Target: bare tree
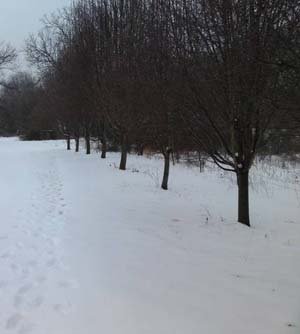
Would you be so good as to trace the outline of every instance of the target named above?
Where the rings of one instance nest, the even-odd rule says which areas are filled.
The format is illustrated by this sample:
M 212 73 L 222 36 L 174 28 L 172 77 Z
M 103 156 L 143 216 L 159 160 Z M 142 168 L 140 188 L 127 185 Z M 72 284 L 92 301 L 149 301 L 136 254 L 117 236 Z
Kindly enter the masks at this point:
M 180 2 L 173 6 L 178 24 L 174 31 L 175 41 L 179 45 L 180 55 L 184 60 L 183 70 L 185 77 L 185 88 L 189 93 L 188 108 L 183 116 L 194 139 L 203 146 L 215 163 L 224 170 L 236 173 L 239 192 L 238 221 L 246 225 L 250 225 L 249 210 L 249 173 L 259 146 L 280 109 L 276 108 L 278 101 L 278 89 L 281 78 L 280 72 L 277 67 L 273 65 L 279 55 L 275 36 L 286 24 L 286 17 L 289 10 L 290 1 L 266 1 L 242 0 L 233 2 L 228 0 L 204 0 L 198 1 L 190 0 Z
M 14 48 L 8 44 L 4 44 L 2 41 L 0 44 L 0 69 L 1 69 L 5 68 L 8 64 L 12 63 L 16 58 L 16 52 Z
M 10 64 L 17 58 L 17 54 L 15 49 L 9 44 L 5 44 L 4 42 L 0 42 L 0 71 L 7 69 Z M 0 78 L 0 86 L 4 86 L 8 87 L 8 86 L 5 82 L 5 81 Z

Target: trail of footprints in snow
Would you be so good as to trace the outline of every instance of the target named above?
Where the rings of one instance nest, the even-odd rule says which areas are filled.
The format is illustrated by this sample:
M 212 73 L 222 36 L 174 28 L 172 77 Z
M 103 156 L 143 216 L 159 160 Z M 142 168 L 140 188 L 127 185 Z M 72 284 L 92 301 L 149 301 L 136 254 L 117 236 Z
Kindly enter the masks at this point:
M 48 282 L 47 273 L 52 270 L 64 270 L 57 248 L 59 244 L 59 232 L 62 227 L 63 221 L 64 210 L 66 206 L 63 196 L 63 184 L 61 183 L 57 174 L 54 170 L 50 171 L 46 174 L 40 174 L 41 187 L 31 198 L 32 201 L 31 206 L 24 211 L 20 210 L 19 214 L 22 215 L 21 224 L 13 226 L 16 232 L 23 233 L 25 242 L 16 242 L 13 250 L 8 250 L 0 254 L 0 260 L 5 261 L 13 272 L 18 284 L 13 283 L 14 291 L 12 298 L 12 306 L 14 310 L 6 319 L 4 325 L 5 330 L 11 332 L 15 332 L 19 334 L 29 334 L 33 332 L 36 326 L 27 319 L 26 316 L 43 306 L 52 309 L 54 312 L 62 315 L 68 313 L 72 306 L 69 302 L 64 300 L 52 301 L 46 305 L 46 286 Z M 50 287 L 56 289 L 72 289 L 78 287 L 76 281 L 70 280 L 61 280 Z M 28 252 L 33 259 L 22 263 L 23 252 Z M 0 291 L 10 286 L 10 282 L 4 281 L 0 281 Z M 1 236 L 0 241 L 8 239 L 8 236 Z M 40 262 L 40 258 L 45 259 L 45 263 Z M 47 275 L 38 275 L 41 271 Z M 63 298 L 63 294 L 59 293 Z

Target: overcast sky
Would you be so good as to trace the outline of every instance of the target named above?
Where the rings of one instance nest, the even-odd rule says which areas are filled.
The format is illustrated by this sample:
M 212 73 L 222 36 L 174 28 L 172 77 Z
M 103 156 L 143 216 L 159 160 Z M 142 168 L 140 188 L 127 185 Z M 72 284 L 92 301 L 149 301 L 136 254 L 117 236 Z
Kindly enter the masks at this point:
M 62 8 L 71 3 L 71 0 L 0 0 L 0 41 L 4 41 L 9 42 L 18 49 L 21 50 L 24 46 L 24 41 L 30 33 L 36 33 L 41 27 L 40 19 L 46 14 L 50 14 L 60 8 Z M 24 68 L 24 61 L 21 56 L 19 61 Z

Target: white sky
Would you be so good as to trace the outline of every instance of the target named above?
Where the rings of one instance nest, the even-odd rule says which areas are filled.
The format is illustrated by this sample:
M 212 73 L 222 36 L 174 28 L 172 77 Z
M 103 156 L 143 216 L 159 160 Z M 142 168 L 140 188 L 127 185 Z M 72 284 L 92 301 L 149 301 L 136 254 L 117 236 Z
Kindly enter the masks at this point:
M 0 0 L 0 41 L 5 41 L 10 43 L 19 50 L 22 50 L 24 46 L 24 40 L 28 37 L 30 33 L 36 33 L 41 27 L 41 18 L 46 14 L 50 14 L 58 9 L 66 6 L 71 3 L 71 0 Z M 21 54 L 19 62 L 23 69 L 25 66 L 24 58 Z

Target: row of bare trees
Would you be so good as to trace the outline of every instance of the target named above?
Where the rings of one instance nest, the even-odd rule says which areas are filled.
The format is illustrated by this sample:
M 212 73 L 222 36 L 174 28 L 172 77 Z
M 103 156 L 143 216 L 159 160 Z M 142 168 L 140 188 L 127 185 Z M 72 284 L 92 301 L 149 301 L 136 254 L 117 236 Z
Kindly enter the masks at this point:
M 162 188 L 167 190 L 171 153 L 185 150 L 205 152 L 221 169 L 236 173 L 239 193 L 238 212 L 238 221 L 250 227 L 249 210 L 249 172 L 260 147 L 274 130 L 291 125 L 293 119 L 299 119 L 299 84 L 300 54 L 299 40 L 300 22 L 300 4 L 295 0 L 77 0 L 72 6 L 44 19 L 44 28 L 35 36 L 31 36 L 27 42 L 28 59 L 38 68 L 45 100 L 44 107 L 53 116 L 68 139 L 68 149 L 72 137 L 76 142 L 76 150 L 79 151 L 79 137 L 85 137 L 87 153 L 89 154 L 91 137 L 96 135 L 102 142 L 102 158 L 105 158 L 109 141 L 117 142 L 121 148 L 120 170 L 126 169 L 128 146 L 134 144 L 141 152 L 146 145 L 164 155 L 165 164 Z

